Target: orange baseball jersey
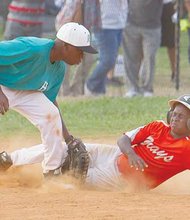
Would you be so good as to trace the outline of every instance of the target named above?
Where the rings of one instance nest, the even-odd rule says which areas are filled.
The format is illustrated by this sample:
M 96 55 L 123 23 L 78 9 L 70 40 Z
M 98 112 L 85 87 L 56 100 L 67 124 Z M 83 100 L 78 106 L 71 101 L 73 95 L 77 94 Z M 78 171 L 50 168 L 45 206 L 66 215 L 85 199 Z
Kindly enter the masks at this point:
M 148 188 L 153 188 L 157 186 L 171 177 L 187 169 L 190 169 L 190 137 L 185 137 L 177 139 L 172 137 L 170 133 L 171 129 L 169 125 L 166 124 L 162 121 L 156 121 L 146 125 L 138 128 L 130 132 L 124 133 L 131 138 L 132 146 L 137 154 L 148 164 L 148 168 L 145 168 L 144 172 L 138 171 L 134 168 L 129 167 L 128 160 L 127 156 L 123 154 L 119 156 L 118 161 L 118 167 L 120 172 L 126 177 L 129 182 L 132 181 L 136 186 L 140 185 L 144 185 Z

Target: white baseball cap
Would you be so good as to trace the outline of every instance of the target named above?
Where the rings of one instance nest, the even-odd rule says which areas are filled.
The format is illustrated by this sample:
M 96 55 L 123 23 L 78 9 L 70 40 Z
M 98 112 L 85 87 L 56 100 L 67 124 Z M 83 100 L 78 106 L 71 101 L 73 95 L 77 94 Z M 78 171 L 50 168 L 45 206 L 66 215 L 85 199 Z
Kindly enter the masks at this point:
M 67 43 L 79 48 L 85 52 L 94 54 L 98 52 L 91 46 L 90 41 L 90 32 L 82 25 L 74 22 L 70 22 L 65 24 L 58 30 L 56 37 L 61 40 Z

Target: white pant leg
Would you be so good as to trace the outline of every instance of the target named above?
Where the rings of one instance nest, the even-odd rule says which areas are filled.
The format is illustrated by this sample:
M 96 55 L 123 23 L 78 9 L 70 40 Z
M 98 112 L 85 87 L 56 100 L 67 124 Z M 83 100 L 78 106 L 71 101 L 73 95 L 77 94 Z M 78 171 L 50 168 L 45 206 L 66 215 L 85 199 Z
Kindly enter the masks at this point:
M 41 163 L 44 159 L 44 145 L 40 144 L 32 147 L 19 149 L 14 151 L 10 154 L 13 165 L 17 166 L 18 165 L 24 165 L 37 163 Z
M 121 176 L 117 166 L 117 159 L 121 152 L 117 146 L 101 144 L 91 144 L 85 143 L 86 148 L 89 154 L 90 160 L 86 181 L 87 184 L 93 186 L 107 189 L 112 188 L 119 188 L 124 187 L 126 183 Z M 45 146 L 41 144 L 42 145 L 38 145 L 28 148 L 24 148 L 15 151 L 11 153 L 11 158 L 13 162 L 13 165 L 23 165 L 37 163 L 41 163 L 44 158 L 44 150 Z M 64 142 L 64 145 L 66 149 L 68 148 Z
M 113 188 L 119 188 L 124 185 L 123 184 L 123 180 L 117 166 L 117 159 L 121 152 L 117 146 L 101 144 L 86 144 L 87 149 L 89 153 L 90 161 L 89 167 L 86 180 L 86 183 L 93 186 L 98 187 L 104 188 L 108 189 L 109 187 Z
M 65 158 L 67 149 L 64 146 L 62 142 L 62 126 L 59 111 L 57 108 L 43 93 L 34 91 L 23 91 L 11 90 L 5 87 L 2 87 L 3 91 L 7 97 L 9 101 L 9 106 L 21 114 L 25 117 L 34 125 L 40 130 L 41 134 L 42 143 L 44 146 L 43 172 L 47 172 L 49 170 L 53 170 L 60 166 L 64 159 Z

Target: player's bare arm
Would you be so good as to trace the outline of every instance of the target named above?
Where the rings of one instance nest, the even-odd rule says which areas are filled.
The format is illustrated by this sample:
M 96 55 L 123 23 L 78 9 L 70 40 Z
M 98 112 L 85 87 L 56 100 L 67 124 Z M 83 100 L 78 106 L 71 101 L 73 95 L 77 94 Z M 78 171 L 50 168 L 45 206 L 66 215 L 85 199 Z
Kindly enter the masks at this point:
M 1 85 L 0 87 L 0 112 L 3 116 L 5 113 L 6 112 L 7 112 L 9 108 L 9 103 L 7 98 L 3 92 L 1 88 Z
M 62 130 L 63 138 L 66 140 L 71 136 L 68 131 L 63 120 L 63 118 L 61 114 L 60 110 L 59 110 L 62 124 Z M 59 109 L 58 103 L 56 102 L 58 101 L 54 101 L 54 105 Z
M 144 171 L 144 168 L 148 167 L 148 166 L 142 158 L 137 155 L 131 146 L 131 140 L 127 135 L 123 135 L 117 142 L 118 145 L 122 153 L 128 157 L 129 164 L 131 168 L 134 167 L 135 167 L 137 171 L 138 170 Z

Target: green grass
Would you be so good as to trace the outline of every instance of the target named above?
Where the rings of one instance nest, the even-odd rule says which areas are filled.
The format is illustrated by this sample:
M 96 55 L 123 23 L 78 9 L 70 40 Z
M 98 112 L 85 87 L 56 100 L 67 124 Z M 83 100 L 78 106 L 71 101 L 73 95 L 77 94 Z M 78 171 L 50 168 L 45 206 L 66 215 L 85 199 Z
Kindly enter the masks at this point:
M 156 97 L 152 98 L 136 98 L 132 99 L 118 98 L 108 98 L 86 99 L 68 99 L 60 102 L 60 108 L 65 122 L 71 133 L 74 135 L 85 137 L 95 137 L 116 136 L 121 135 L 124 131 L 132 129 L 136 127 L 144 124 L 156 119 L 165 119 L 168 107 L 167 102 L 169 98 L 167 97 Z M 28 121 L 17 113 L 10 111 L 5 115 L 0 118 L 0 137 L 6 137 L 20 133 L 24 135 L 37 135 L 38 133 L 37 129 L 32 126 Z
M 119 134 L 127 129 L 131 129 L 155 119 L 161 118 L 165 118 L 165 113 L 167 109 L 167 104 L 166 102 L 167 98 L 157 98 L 148 99 L 142 98 L 127 99 L 123 98 L 105 98 L 82 100 L 72 100 L 62 103 L 61 104 L 61 109 L 64 109 L 64 116 L 68 126 L 69 126 L 74 133 L 86 135 L 112 135 Z M 161 116 L 160 112 L 164 112 Z

